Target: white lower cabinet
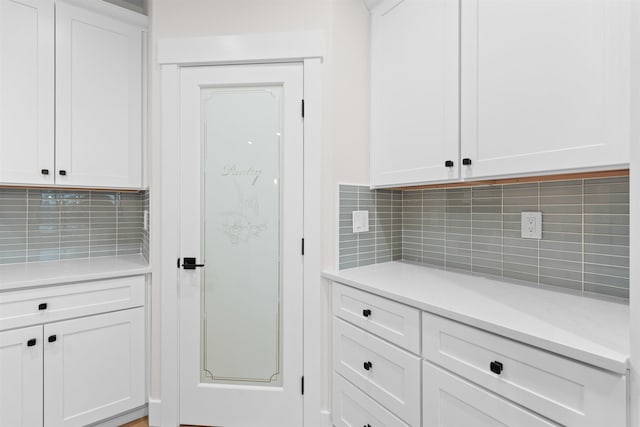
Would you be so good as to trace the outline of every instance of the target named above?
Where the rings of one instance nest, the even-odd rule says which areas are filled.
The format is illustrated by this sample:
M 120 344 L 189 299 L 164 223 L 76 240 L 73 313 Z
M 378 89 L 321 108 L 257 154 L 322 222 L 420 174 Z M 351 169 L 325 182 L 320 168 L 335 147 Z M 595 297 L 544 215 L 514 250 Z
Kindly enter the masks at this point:
M 68 427 L 89 425 L 145 404 L 146 362 L 144 290 L 145 280 L 143 276 L 56 286 L 33 290 L 23 290 L 0 293 L 0 364 L 0 427 Z M 92 295 L 91 301 L 85 299 L 85 295 Z
M 334 370 L 356 385 L 387 408 L 412 425 L 419 425 L 420 415 L 420 358 L 409 353 L 351 325 L 339 319 L 334 319 Z
M 452 374 L 437 367 L 428 362 L 423 362 L 423 427 L 551 427 L 560 425 L 549 421 Z
M 405 423 L 342 377 L 334 372 L 333 381 L 333 396 L 332 401 L 334 426 L 339 427 L 363 426 L 380 427 L 384 426 L 391 427 L 410 427 Z
M 43 359 L 42 326 L 34 326 L 4 332 L 0 332 L 0 426 L 5 427 L 35 427 L 42 426 L 43 366 Z
M 422 311 L 418 317 L 410 312 L 417 308 L 354 288 L 336 283 L 333 287 L 332 359 L 333 373 L 332 404 L 333 423 L 337 427 L 378 427 L 382 426 L 441 427 L 606 427 L 626 427 L 628 423 L 628 381 L 626 375 L 594 366 L 434 314 Z M 422 331 L 418 340 L 411 338 L 418 328 Z M 422 356 L 415 354 L 417 348 L 421 348 Z
M 48 324 L 44 326 L 45 353 L 44 362 L 44 404 L 45 426 L 83 426 L 144 404 L 145 400 L 144 328 L 145 324 L 143 308 L 134 309 Z

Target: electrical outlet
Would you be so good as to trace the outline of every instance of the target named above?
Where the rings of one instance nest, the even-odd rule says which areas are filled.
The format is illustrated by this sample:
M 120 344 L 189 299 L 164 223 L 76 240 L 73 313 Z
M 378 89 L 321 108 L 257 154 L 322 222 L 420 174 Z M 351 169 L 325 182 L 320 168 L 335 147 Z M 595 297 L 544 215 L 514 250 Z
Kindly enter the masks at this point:
M 352 211 L 352 215 L 353 233 L 369 232 L 369 213 L 366 209 L 361 211 Z
M 542 212 L 521 212 L 521 237 L 529 239 L 542 239 Z

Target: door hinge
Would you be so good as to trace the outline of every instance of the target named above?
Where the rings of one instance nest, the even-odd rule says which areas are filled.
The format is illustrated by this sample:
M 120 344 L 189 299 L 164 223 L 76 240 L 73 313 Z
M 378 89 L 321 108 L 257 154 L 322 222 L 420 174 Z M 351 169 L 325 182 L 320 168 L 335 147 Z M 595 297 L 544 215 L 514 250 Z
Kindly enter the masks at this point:
M 305 251 L 305 240 L 303 237 L 301 240 L 301 253 L 304 257 Z
M 301 379 L 301 394 L 304 395 L 304 376 L 302 376 Z
M 305 102 L 303 98 L 301 101 L 301 115 L 303 119 L 305 116 Z

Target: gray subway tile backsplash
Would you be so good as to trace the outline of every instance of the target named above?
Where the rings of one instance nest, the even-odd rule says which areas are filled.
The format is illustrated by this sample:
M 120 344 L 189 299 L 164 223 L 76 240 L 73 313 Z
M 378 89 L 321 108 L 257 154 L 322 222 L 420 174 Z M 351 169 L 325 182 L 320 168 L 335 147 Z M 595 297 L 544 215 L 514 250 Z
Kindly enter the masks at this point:
M 75 191 L 65 190 L 0 188 L 0 264 L 32 262 L 129 254 L 142 254 L 148 257 L 149 237 L 143 226 L 143 211 L 148 208 L 149 195 L 147 191 L 134 193 L 99 191 Z
M 340 186 L 340 234 L 339 269 L 399 259 L 451 269 L 462 270 L 475 274 L 501 277 L 538 284 L 627 299 L 629 295 L 629 181 L 627 177 L 593 179 L 425 190 L 372 190 L 364 186 Z M 521 239 L 520 234 L 522 211 L 543 211 L 543 240 Z M 351 210 L 366 209 L 370 211 L 371 232 L 367 235 L 351 233 Z

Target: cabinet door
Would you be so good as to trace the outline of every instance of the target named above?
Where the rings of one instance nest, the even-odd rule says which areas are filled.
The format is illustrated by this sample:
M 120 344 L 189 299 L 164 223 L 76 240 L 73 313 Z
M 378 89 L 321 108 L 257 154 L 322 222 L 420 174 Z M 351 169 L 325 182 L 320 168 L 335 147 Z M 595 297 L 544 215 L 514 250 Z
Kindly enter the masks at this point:
M 547 427 L 560 426 L 530 412 L 427 362 L 423 362 L 423 427 Z
M 472 166 L 463 166 L 462 175 L 465 179 L 503 175 L 530 175 L 572 170 L 625 167 L 629 163 L 630 93 L 630 2 L 626 0 L 594 0 L 586 1 L 564 0 L 545 1 L 531 0 L 462 0 L 462 117 L 462 156 L 472 159 Z
M 44 326 L 45 353 L 44 360 L 45 383 L 44 400 L 45 425 L 58 426 L 84 426 L 145 404 L 145 371 L 144 308 L 139 308 L 48 324 Z
M 142 48 L 143 36 L 141 28 L 111 17 L 58 1 L 56 8 L 56 183 L 60 185 L 137 188 L 141 186 L 142 166 Z
M 53 0 L 0 0 L 0 183 L 23 184 L 52 184 L 54 180 L 54 11 Z
M 459 82 L 458 57 L 459 6 L 457 0 L 385 0 L 372 11 L 371 132 L 370 160 L 371 185 L 376 187 L 393 186 L 432 181 L 458 179 L 459 134 L 458 93 Z M 444 167 L 447 160 L 454 162 L 454 167 Z
M 43 366 L 43 355 L 42 326 L 35 326 L 0 333 L 0 427 L 33 427 L 42 426 Z

